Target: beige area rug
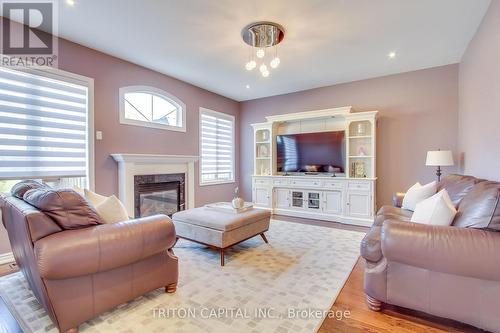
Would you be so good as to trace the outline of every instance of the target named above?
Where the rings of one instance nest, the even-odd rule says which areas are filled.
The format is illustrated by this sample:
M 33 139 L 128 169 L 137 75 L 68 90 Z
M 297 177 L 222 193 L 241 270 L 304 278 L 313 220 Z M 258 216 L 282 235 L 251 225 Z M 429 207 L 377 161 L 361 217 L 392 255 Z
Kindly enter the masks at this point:
M 215 332 L 256 332 L 316 332 L 347 279 L 359 256 L 359 245 L 364 233 L 273 220 L 267 234 L 270 244 L 265 244 L 260 237 L 255 237 L 227 251 L 225 267 L 221 267 L 218 252 L 187 241 L 179 241 L 175 249 L 180 265 L 179 285 L 176 294 L 166 294 L 161 290 L 157 290 L 118 307 L 80 326 L 80 332 Z M 0 278 L 0 294 L 25 332 L 57 332 L 50 320 L 33 295 L 21 273 L 16 273 Z

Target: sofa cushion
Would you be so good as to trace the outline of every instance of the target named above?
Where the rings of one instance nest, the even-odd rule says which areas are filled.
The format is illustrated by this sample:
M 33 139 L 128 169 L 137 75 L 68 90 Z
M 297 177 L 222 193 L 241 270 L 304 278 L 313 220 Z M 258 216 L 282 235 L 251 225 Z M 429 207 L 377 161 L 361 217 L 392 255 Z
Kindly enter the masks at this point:
M 22 199 L 43 212 L 50 217 L 64 230 L 73 229 L 77 229 L 94 225 L 103 224 L 102 220 L 96 212 L 83 197 L 76 192 L 68 189 L 59 190 L 48 188 L 38 188 L 27 191 Z
M 372 227 L 365 236 L 362 241 L 360 250 L 363 257 L 365 259 L 372 262 L 377 262 L 382 259 L 383 255 L 382 256 L 381 243 L 381 232 L 382 226 L 372 226 Z
M 466 196 L 477 183 L 485 181 L 474 177 L 455 174 L 451 174 L 446 176 L 439 182 L 437 187 L 437 191 L 441 191 L 442 189 L 446 189 L 448 193 L 453 204 L 457 207 L 462 199 Z
M 378 210 L 377 215 L 385 215 L 400 216 L 408 218 L 411 218 L 413 212 L 408 210 L 388 205 L 384 205 Z
M 24 194 L 28 191 L 32 189 L 43 188 L 48 188 L 48 186 L 39 182 L 32 180 L 24 180 L 22 181 L 17 183 L 13 186 L 11 190 L 11 194 L 15 197 L 19 199 L 23 199 Z
M 455 218 L 453 225 L 459 227 L 466 227 L 482 229 L 487 229 L 496 231 L 500 231 L 500 182 L 484 181 L 473 187 L 471 191 L 463 198 L 458 207 L 458 212 Z

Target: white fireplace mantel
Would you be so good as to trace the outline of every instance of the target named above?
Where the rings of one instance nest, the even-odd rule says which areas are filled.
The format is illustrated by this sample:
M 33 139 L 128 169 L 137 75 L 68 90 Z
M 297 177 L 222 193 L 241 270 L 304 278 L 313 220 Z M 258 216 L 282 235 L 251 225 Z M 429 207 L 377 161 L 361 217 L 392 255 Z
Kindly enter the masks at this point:
M 195 171 L 194 164 L 199 158 L 198 156 L 182 155 L 136 154 L 116 153 L 111 155 L 118 164 L 119 176 L 119 197 L 125 206 L 130 216 L 134 216 L 134 176 L 139 175 L 167 174 L 174 173 L 185 173 L 186 177 L 186 202 L 187 208 L 194 208 L 195 202 L 195 192 L 194 188 L 195 180 Z

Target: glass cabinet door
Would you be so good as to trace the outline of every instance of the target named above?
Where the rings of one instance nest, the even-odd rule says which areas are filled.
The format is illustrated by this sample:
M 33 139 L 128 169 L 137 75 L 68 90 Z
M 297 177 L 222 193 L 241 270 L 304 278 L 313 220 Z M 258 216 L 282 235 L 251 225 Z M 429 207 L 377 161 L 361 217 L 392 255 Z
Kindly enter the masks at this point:
M 295 207 L 302 208 L 304 204 L 303 192 L 296 191 L 292 191 L 292 207 Z
M 320 205 L 320 193 L 318 192 L 309 192 L 308 195 L 308 204 L 307 208 L 312 209 L 318 209 L 319 211 Z

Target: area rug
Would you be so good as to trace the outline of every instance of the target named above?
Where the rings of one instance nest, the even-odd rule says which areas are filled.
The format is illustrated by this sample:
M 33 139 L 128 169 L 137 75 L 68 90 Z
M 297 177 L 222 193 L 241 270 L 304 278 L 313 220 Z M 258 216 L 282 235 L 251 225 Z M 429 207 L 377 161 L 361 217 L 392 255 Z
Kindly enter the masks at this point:
M 281 221 L 272 221 L 267 236 L 270 244 L 265 244 L 260 237 L 255 237 L 240 244 L 227 251 L 225 268 L 220 266 L 219 252 L 187 241 L 179 241 L 175 248 L 175 253 L 179 258 L 179 284 L 176 294 L 167 294 L 161 289 L 149 293 L 81 325 L 80 332 L 127 332 L 174 332 L 178 333 L 209 332 L 249 332 L 253 333 L 272 332 L 316 332 L 330 309 L 359 257 L 359 245 L 364 233 Z M 25 332 L 58 332 L 28 287 L 21 272 L 0 278 L 0 295 L 18 321 Z

